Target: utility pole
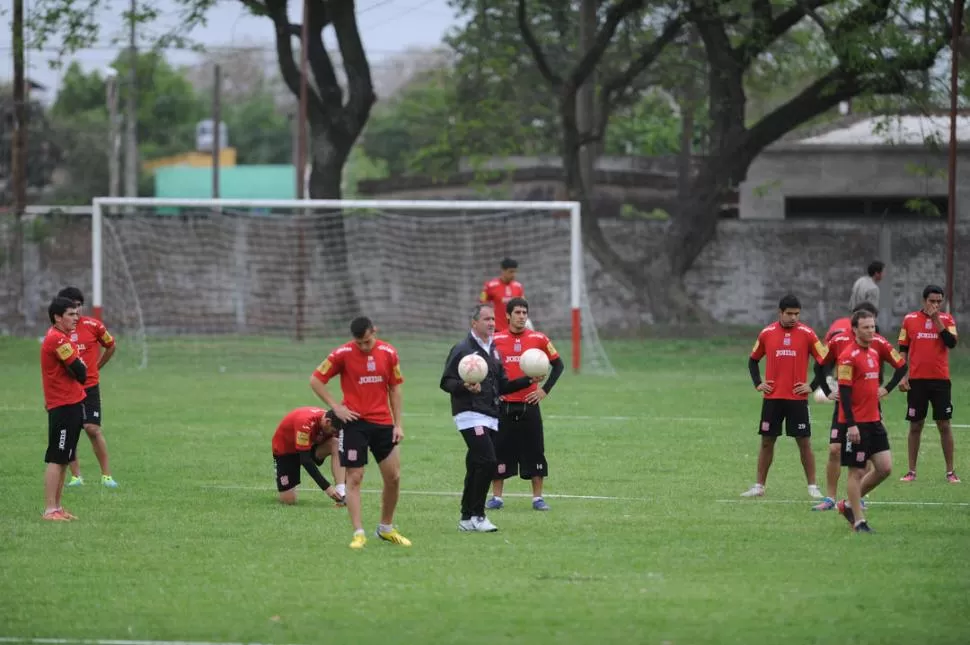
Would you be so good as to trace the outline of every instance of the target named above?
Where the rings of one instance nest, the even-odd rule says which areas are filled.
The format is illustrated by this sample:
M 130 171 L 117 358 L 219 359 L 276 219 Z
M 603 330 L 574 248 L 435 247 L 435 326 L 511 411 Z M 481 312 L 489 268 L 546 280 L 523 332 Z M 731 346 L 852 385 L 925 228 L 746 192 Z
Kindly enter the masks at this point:
M 213 104 L 212 113 L 213 132 L 212 153 L 212 198 L 217 200 L 220 196 L 220 163 L 221 141 L 221 70 L 220 66 L 217 62 L 214 66 Z
M 129 49 L 129 65 L 127 82 L 128 88 L 126 99 L 126 122 L 125 197 L 138 197 L 138 154 L 137 131 L 137 106 L 136 102 L 137 82 L 137 65 L 138 59 L 136 39 L 136 20 L 137 0 L 130 0 Z
M 117 73 L 112 67 L 106 71 L 106 99 L 109 117 L 109 157 L 108 161 L 109 175 L 109 197 L 117 197 L 120 193 L 120 142 L 118 112 L 118 84 Z
M 586 80 L 577 92 L 577 124 L 580 136 L 587 136 L 592 132 L 595 112 L 594 101 L 596 82 L 595 71 L 590 73 Z M 593 44 L 597 27 L 596 0 L 582 0 L 580 8 L 579 39 L 579 46 L 580 58 L 590 50 Z M 591 198 L 593 190 L 594 170 L 597 146 L 590 142 L 582 146 L 579 152 L 580 160 L 580 174 L 583 187 L 583 191 L 587 198 Z
M 20 317 L 18 322 L 26 323 L 25 298 L 26 291 L 25 284 L 26 273 L 23 264 L 23 218 L 27 204 L 27 136 L 28 118 L 26 102 L 26 92 L 24 38 L 24 11 L 23 0 L 14 0 L 12 28 L 12 36 L 14 60 L 14 84 L 13 89 L 14 129 L 11 150 L 11 169 L 10 186 L 13 198 L 14 214 L 14 229 L 12 261 L 15 272 L 16 296 L 16 306 L 15 311 Z

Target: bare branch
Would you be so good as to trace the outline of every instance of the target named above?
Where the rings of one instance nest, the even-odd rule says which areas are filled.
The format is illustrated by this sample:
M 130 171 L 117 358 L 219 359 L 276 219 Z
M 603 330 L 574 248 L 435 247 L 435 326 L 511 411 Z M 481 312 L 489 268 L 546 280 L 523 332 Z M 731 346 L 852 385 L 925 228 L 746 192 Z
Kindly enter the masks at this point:
M 319 1 L 312 1 L 307 3 L 307 27 L 308 41 L 305 45 L 307 49 L 308 65 L 313 75 L 322 104 L 326 107 L 329 114 L 335 115 L 343 104 L 343 92 L 338 82 L 330 56 L 324 45 L 322 32 L 329 22 L 326 5 Z
M 562 85 L 562 80 L 549 66 L 546 58 L 530 27 L 525 5 L 525 0 L 518 0 L 517 13 L 518 26 L 524 42 L 529 49 L 541 74 L 554 89 L 558 89 Z
M 342 115 L 346 135 L 350 138 L 350 145 L 355 140 L 366 123 L 371 109 L 376 101 L 369 63 L 362 44 L 354 10 L 353 0 L 345 0 L 340 2 L 330 2 L 331 20 L 336 34 L 348 85 L 348 100 Z
M 291 41 L 292 29 L 286 13 L 286 0 L 266 0 L 267 15 L 273 20 L 274 26 L 278 64 L 284 81 L 296 98 L 300 96 L 300 84 L 301 74 L 299 68 L 294 59 Z M 308 86 L 308 105 L 318 112 L 323 111 L 323 106 L 318 95 Z
M 628 86 L 655 61 L 663 51 L 679 34 L 685 22 L 683 15 L 678 15 L 667 22 L 660 35 L 641 48 L 636 58 L 630 62 L 624 70 L 605 81 L 603 85 L 604 100 L 610 100 L 614 94 Z
M 824 32 L 828 32 L 828 28 L 815 10 L 834 3 L 838 0 L 797 0 L 796 5 L 777 15 L 771 21 L 764 30 L 754 30 L 744 42 L 739 47 L 746 68 L 756 58 L 766 51 L 775 41 L 786 33 L 805 17 L 809 16 L 822 27 Z
M 602 26 L 596 34 L 589 50 L 584 53 L 580 61 L 572 70 L 569 75 L 570 88 L 579 89 L 596 67 L 611 42 L 620 22 L 629 15 L 643 6 L 645 0 L 622 0 L 608 9 Z M 519 0 L 521 8 L 525 0 Z

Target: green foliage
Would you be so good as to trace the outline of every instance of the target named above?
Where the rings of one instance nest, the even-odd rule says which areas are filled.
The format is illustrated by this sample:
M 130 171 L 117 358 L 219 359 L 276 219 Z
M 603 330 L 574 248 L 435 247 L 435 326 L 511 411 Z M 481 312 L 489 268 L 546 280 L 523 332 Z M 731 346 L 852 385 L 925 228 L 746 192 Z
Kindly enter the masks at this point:
M 368 156 L 363 146 L 355 146 L 352 150 L 344 167 L 342 191 L 346 198 L 352 198 L 361 197 L 358 190 L 358 183 L 363 180 L 388 178 L 389 174 L 387 163 L 384 159 L 374 159 Z
M 293 141 L 290 120 L 276 105 L 274 96 L 267 91 L 263 90 L 242 100 L 223 105 L 222 120 L 226 123 L 229 133 L 230 145 L 237 149 L 237 164 L 292 164 Z

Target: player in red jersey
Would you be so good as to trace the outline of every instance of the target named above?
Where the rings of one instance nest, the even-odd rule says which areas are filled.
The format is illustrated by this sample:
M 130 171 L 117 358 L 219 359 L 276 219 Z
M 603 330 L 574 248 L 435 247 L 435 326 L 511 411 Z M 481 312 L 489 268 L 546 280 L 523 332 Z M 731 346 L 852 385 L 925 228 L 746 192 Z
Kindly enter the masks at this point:
M 115 353 L 117 346 L 113 337 L 99 319 L 80 315 L 76 330 L 72 337 L 88 369 L 87 379 L 84 385 L 86 396 L 84 403 L 85 417 L 84 429 L 91 442 L 93 450 L 101 468 L 102 476 L 101 481 L 103 486 L 110 488 L 117 488 L 118 484 L 111 475 L 108 452 L 105 439 L 101 431 L 102 415 L 101 397 L 99 381 L 100 369 L 104 367 Z M 74 302 L 80 314 L 84 303 L 83 293 L 77 287 L 66 287 L 59 292 L 58 296 L 68 298 Z M 72 476 L 67 486 L 74 487 L 83 485 L 77 454 L 70 464 Z
M 325 493 L 339 505 L 343 506 L 345 487 L 343 483 L 345 472 L 340 464 L 335 437 L 341 423 L 333 412 L 316 407 L 300 407 L 289 412 L 279 424 L 272 438 L 272 450 L 280 502 L 289 505 L 297 502 L 297 487 L 300 483 L 301 466 Z M 336 484 L 332 486 L 318 470 L 327 456 L 331 456 L 331 468 Z
M 333 350 L 311 375 L 310 385 L 315 394 L 331 408 L 345 426 L 339 430 L 338 447 L 340 462 L 346 469 L 346 502 L 354 532 L 350 548 L 359 549 L 366 545 L 366 536 L 362 527 L 360 489 L 369 448 L 379 466 L 383 480 L 381 519 L 375 534 L 385 541 L 404 546 L 412 545 L 393 525 L 393 517 L 400 491 L 400 456 L 398 445 L 403 439 L 401 385 L 403 381 L 397 351 L 393 346 L 377 338 L 375 327 L 368 317 L 359 317 L 350 322 L 353 340 Z M 325 385 L 338 374 L 344 401 L 338 401 Z
M 833 407 L 833 414 L 830 428 L 829 451 L 826 468 L 826 494 L 822 501 L 812 508 L 816 511 L 833 510 L 836 506 L 835 500 L 841 469 L 841 456 L 845 433 L 845 425 L 839 422 L 839 407 L 836 401 Z M 828 353 L 824 365 L 827 370 L 836 366 L 838 358 L 845 349 L 855 343 L 855 334 L 852 328 L 852 317 L 846 317 L 833 324 L 826 336 Z M 872 339 L 872 346 L 877 350 L 884 363 L 895 363 L 899 357 L 898 353 L 887 339 L 876 333 Z M 866 311 L 874 317 L 878 315 L 877 309 L 868 302 L 862 302 L 853 313 L 860 311 Z M 837 400 L 837 391 L 828 393 L 828 399 L 833 401 Z M 842 320 L 849 321 L 844 327 L 835 325 Z M 880 372 L 880 384 L 882 380 Z
M 503 505 L 504 480 L 519 474 L 522 479 L 531 480 L 534 510 L 545 511 L 551 509 L 542 497 L 544 478 L 548 476 L 548 464 L 545 457 L 543 423 L 538 404 L 549 394 L 565 367 L 555 347 L 546 335 L 528 328 L 529 306 L 525 298 L 513 298 L 505 305 L 509 323 L 507 331 L 495 333 L 494 344 L 500 355 L 510 381 L 525 376 L 518 362 L 523 352 L 535 348 L 542 350 L 550 359 L 551 370 L 548 379 L 541 387 L 534 383 L 527 388 L 503 395 L 500 407 L 499 430 L 494 436 L 497 461 L 496 477 L 492 483 L 493 496 L 486 504 L 487 509 L 500 509 Z
M 87 368 L 70 336 L 75 330 L 79 316 L 77 309 L 69 298 L 54 297 L 49 307 L 49 318 L 52 324 L 42 343 L 40 355 L 43 391 L 49 422 L 45 478 L 45 505 L 44 520 L 67 521 L 78 519 L 61 506 L 61 495 L 69 463 L 74 457 L 84 418 L 83 403 L 85 393 L 82 385 L 87 377 Z
M 764 495 L 767 475 L 773 459 L 775 442 L 781 434 L 784 421 L 786 434 L 795 438 L 808 484 L 809 496 L 820 499 L 822 495 L 816 484 L 815 461 L 811 446 L 811 431 L 807 397 L 816 387 L 821 386 L 826 390 L 823 367 L 827 350 L 810 327 L 799 322 L 801 308 L 798 298 L 790 294 L 783 297 L 779 303 L 779 321 L 768 326 L 761 331 L 749 357 L 749 371 L 755 388 L 764 394 L 759 432 L 761 440 L 757 469 L 757 481 L 751 488 L 741 494 L 742 497 L 759 497 Z M 815 380 L 810 384 L 805 382 L 810 354 L 816 359 Z M 765 380 L 761 379 L 759 361 L 766 356 Z
M 480 303 L 493 305 L 496 324 L 496 333 L 506 330 L 509 324 L 506 312 L 506 304 L 514 297 L 524 297 L 524 289 L 522 284 L 515 280 L 518 269 L 518 262 L 510 258 L 504 258 L 501 263 L 501 275 L 486 282 L 483 287 L 480 296 Z
M 885 387 L 879 385 L 879 365 L 884 359 L 873 345 L 876 323 L 875 318 L 869 311 L 857 311 L 852 318 L 854 342 L 845 349 L 839 357 L 837 370 L 839 386 L 839 421 L 847 427 L 842 453 L 842 465 L 849 469 L 847 483 L 848 506 L 845 500 L 838 502 L 838 508 L 856 532 L 871 532 L 863 514 L 861 499 L 891 474 L 892 459 L 887 434 L 882 422 L 880 399 L 886 396 L 904 377 L 907 365 L 899 354 L 890 357 L 890 364 L 897 370 Z M 875 468 L 866 473 L 866 465 L 870 460 Z
M 900 351 L 908 355 L 909 376 L 900 389 L 907 390 L 907 419 L 910 423 L 908 439 L 908 472 L 902 477 L 902 481 L 910 482 L 916 480 L 916 468 L 923 427 L 930 403 L 933 408 L 933 417 L 938 427 L 945 464 L 947 482 L 960 483 L 959 479 L 954 470 L 954 444 L 951 425 L 952 411 L 951 383 L 949 369 L 949 350 L 957 346 L 957 329 L 955 320 L 950 314 L 942 311 L 944 297 L 942 288 L 936 285 L 929 285 L 922 291 L 923 305 L 921 309 L 904 316 L 900 330 L 898 340 Z

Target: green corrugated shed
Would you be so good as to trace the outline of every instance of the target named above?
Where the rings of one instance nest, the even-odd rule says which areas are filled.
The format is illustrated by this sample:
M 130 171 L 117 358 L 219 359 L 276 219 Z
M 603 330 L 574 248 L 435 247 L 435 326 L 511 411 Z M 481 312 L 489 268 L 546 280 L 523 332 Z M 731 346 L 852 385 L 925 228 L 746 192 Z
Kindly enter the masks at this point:
M 228 199 L 296 199 L 295 173 L 293 165 L 243 165 L 220 168 L 220 197 Z M 155 196 L 159 198 L 174 198 L 197 199 L 212 198 L 212 169 L 203 167 L 170 166 L 157 169 L 155 173 Z

